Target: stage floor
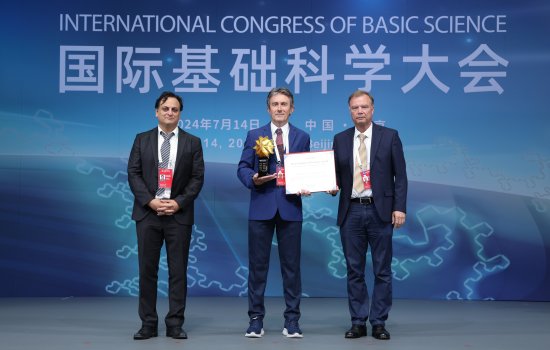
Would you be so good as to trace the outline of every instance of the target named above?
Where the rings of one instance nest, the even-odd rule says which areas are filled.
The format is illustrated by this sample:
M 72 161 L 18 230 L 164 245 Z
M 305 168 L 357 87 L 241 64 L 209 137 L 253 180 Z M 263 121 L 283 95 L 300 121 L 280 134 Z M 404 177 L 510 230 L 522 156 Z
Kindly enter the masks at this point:
M 442 301 L 396 300 L 386 326 L 393 338 L 387 342 L 372 338 L 368 327 L 369 337 L 350 340 L 344 338 L 344 333 L 350 324 L 346 298 L 303 298 L 302 303 L 302 316 L 300 323 L 304 335 L 304 339 L 288 339 L 282 336 L 284 302 L 282 298 L 266 298 L 267 315 L 264 321 L 265 335 L 259 339 L 249 339 L 244 336 L 248 323 L 246 298 L 224 297 L 190 297 L 187 302 L 186 321 L 184 327 L 190 338 L 186 340 L 175 340 L 164 336 L 164 323 L 159 323 L 159 337 L 141 341 L 133 341 L 132 335 L 140 326 L 137 310 L 137 298 L 0 298 L 0 348 L 4 350 L 23 350 L 38 349 L 45 350 L 114 349 L 118 350 L 135 349 L 248 350 L 277 349 L 340 350 L 366 349 L 417 350 L 489 349 L 502 350 L 546 350 L 550 348 L 550 302 Z M 158 302 L 159 317 L 162 321 L 167 308 L 167 301 L 164 297 Z

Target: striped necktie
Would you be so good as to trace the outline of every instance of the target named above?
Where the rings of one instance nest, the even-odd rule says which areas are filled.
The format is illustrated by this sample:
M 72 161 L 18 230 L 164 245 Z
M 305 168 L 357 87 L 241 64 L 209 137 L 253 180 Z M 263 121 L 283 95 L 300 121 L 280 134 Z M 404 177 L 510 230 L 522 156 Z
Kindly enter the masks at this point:
M 160 151 L 162 160 L 159 163 L 159 168 L 168 168 L 169 159 L 170 157 L 170 140 L 173 135 L 174 137 L 174 133 L 172 132 L 169 134 L 164 133 L 166 132 L 161 131 L 160 133 L 162 137 L 163 135 L 164 140 L 161 146 L 161 150 Z M 160 196 L 165 192 L 165 188 L 161 188 L 159 187 L 156 192 L 156 196 Z

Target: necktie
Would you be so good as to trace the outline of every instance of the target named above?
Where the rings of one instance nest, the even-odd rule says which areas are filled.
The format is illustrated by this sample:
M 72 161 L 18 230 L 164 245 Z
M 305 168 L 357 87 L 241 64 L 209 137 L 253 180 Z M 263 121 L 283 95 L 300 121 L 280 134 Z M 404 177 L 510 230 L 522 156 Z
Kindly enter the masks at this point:
M 172 132 L 169 134 L 164 133 L 166 132 L 161 131 L 160 133 L 162 137 L 163 135 L 164 140 L 161 146 L 161 150 L 160 151 L 162 160 L 159 163 L 159 168 L 168 168 L 168 166 L 170 155 L 170 138 L 175 134 Z M 165 188 L 158 188 L 156 194 L 158 196 L 160 196 L 165 192 Z
M 359 157 L 359 162 L 356 162 L 354 173 L 354 177 L 353 186 L 357 193 L 361 193 L 364 189 L 364 185 L 362 179 L 360 163 L 366 170 L 367 162 L 366 148 L 365 143 L 366 135 L 362 134 L 359 134 L 359 147 L 358 151 Z
M 282 130 L 281 128 L 277 128 L 275 132 L 277 136 L 276 137 L 276 144 L 278 151 L 280 159 L 281 164 L 285 163 L 284 162 L 284 145 L 282 135 Z

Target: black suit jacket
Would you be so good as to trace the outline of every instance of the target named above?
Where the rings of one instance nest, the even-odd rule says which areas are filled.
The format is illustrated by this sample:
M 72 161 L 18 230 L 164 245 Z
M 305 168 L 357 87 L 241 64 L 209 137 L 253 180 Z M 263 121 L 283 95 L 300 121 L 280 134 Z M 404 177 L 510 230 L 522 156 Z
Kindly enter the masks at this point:
M 370 158 L 371 183 L 374 201 L 378 213 L 381 219 L 391 223 L 393 211 L 406 212 L 407 189 L 408 185 L 404 155 L 401 141 L 396 130 L 373 124 Z M 340 189 L 337 224 L 342 225 L 349 209 L 353 183 L 353 173 L 354 169 L 353 148 L 355 127 L 352 127 L 334 136 L 333 150 L 334 148 L 337 183 Z
M 193 225 L 194 221 L 194 201 L 202 188 L 204 180 L 204 164 L 202 146 L 200 138 L 192 135 L 178 127 L 178 145 L 171 192 L 171 198 L 178 203 L 180 210 L 174 214 L 176 221 L 181 224 Z M 132 215 L 132 219 L 138 221 L 142 220 L 150 213 L 156 214 L 147 204 L 155 198 L 158 185 L 158 127 L 149 131 L 138 134 L 135 139 L 128 161 L 128 181 L 135 198 Z

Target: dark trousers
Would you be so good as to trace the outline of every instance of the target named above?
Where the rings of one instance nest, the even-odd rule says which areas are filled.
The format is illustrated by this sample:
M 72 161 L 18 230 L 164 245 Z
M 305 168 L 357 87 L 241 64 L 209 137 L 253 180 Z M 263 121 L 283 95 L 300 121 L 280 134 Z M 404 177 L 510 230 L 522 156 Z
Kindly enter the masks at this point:
M 158 317 L 156 308 L 159 261 L 163 242 L 166 242 L 166 246 L 169 282 L 169 310 L 165 318 L 166 327 L 181 327 L 184 322 L 184 313 L 186 304 L 187 286 L 187 269 L 192 227 L 188 225 L 183 225 L 178 223 L 173 216 L 158 216 L 151 212 L 142 220 L 136 223 L 138 246 L 139 274 L 139 315 L 142 321 L 142 325 L 157 327 L 158 323 Z
M 272 242 L 274 231 L 276 232 L 286 308 L 284 314 L 285 320 L 298 320 L 300 316 L 301 284 L 301 275 L 300 264 L 302 221 L 284 221 L 277 213 L 272 220 L 249 220 L 249 227 L 248 240 L 249 262 L 248 291 L 249 310 L 248 314 L 250 318 L 258 317 L 262 319 L 265 315 L 264 296 L 267 280 Z
M 352 202 L 346 217 L 340 229 L 342 245 L 347 265 L 347 283 L 348 301 L 352 324 L 365 324 L 368 318 L 372 325 L 385 325 L 392 303 L 392 272 L 391 268 L 392 256 L 392 241 L 393 227 L 391 223 L 383 222 L 378 215 L 374 204 L 366 205 Z M 366 253 L 370 244 L 371 250 L 374 279 L 374 286 L 372 296 L 372 301 L 369 306 L 369 295 L 365 279 Z

